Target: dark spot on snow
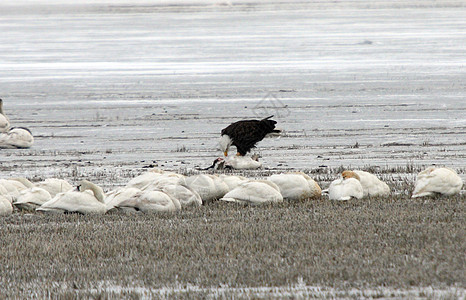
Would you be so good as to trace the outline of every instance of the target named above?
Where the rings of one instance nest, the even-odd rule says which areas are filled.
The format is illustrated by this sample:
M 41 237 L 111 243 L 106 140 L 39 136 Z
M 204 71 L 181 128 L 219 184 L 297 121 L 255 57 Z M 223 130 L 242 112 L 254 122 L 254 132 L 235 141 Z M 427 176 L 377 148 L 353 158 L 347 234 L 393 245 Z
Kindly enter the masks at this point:
M 369 40 L 364 40 L 364 41 L 357 44 L 362 45 L 369 45 L 373 44 L 373 42 Z
M 390 146 L 412 146 L 415 144 L 409 143 L 404 143 L 393 142 L 389 143 L 385 143 L 381 145 L 385 147 Z

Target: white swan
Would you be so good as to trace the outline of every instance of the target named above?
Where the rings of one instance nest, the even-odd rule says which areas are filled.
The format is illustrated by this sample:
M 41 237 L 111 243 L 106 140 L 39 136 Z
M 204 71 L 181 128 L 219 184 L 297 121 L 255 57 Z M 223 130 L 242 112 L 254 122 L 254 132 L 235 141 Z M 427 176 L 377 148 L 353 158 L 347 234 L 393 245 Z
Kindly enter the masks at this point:
M 29 148 L 33 145 L 34 141 L 33 135 L 29 129 L 22 127 L 13 127 L 7 131 L 0 134 L 0 148 L 6 148 L 10 149 L 15 148 Z
M 42 188 L 37 187 L 33 187 L 33 188 L 22 190 L 19 195 L 13 203 L 13 205 L 20 209 L 25 210 L 34 210 L 39 207 L 46 202 L 52 199 L 51 194 L 46 190 Z
M 13 208 L 11 203 L 10 200 L 5 197 L 1 195 L 0 196 L 0 216 L 10 215 L 13 211 Z
M 106 194 L 105 201 L 107 211 L 110 210 L 119 206 L 121 202 L 125 201 L 133 197 L 142 193 L 141 189 L 130 187 L 122 187 L 124 188 L 119 188 L 111 191 Z
M 30 181 L 27 178 L 23 177 L 12 177 L 14 178 L 10 178 L 7 180 L 19 182 L 23 187 L 20 187 L 20 190 L 22 190 L 34 187 L 35 185 Z
M 102 188 L 86 180 L 82 180 L 78 187 L 79 191 L 72 190 L 64 193 L 60 193 L 50 200 L 44 203 L 43 205 L 36 209 L 37 211 L 54 212 L 76 212 L 86 214 L 104 214 L 106 211 L 106 206 L 104 200 L 105 197 Z
M 313 179 L 307 175 L 301 172 L 295 173 L 275 174 L 266 179 L 276 184 L 279 188 L 282 195 L 284 199 L 291 200 L 302 200 L 311 198 L 320 197 L 321 193 L 321 189 L 317 183 Z
M 228 191 L 228 185 L 222 180 L 218 177 L 214 175 L 206 174 L 198 174 L 200 175 L 195 175 L 184 178 L 180 181 L 180 183 L 189 187 L 198 193 L 203 201 L 205 203 L 211 202 L 220 198 L 224 196 Z
M 0 185 L 2 185 L 10 192 L 16 191 L 20 191 L 34 186 L 30 181 L 25 178 L 11 178 L 7 179 L 0 179 Z
M 21 191 L 26 189 L 29 187 L 27 187 L 20 181 L 16 179 L 0 179 L 0 187 L 1 185 L 0 192 L 1 194 L 6 197 L 12 202 L 14 202 L 18 196 L 19 196 Z
M 351 171 L 346 171 L 342 172 L 342 178 L 355 178 L 359 180 L 363 188 L 363 197 L 370 196 L 386 196 L 390 194 L 390 189 L 388 185 L 384 182 L 379 179 L 374 175 L 370 173 L 364 171 L 356 170 Z M 357 176 L 353 175 L 356 174 Z
M 139 189 L 152 183 L 158 178 L 163 175 L 161 173 L 151 172 L 153 171 L 149 171 L 141 174 L 131 179 L 126 185 L 127 188 L 139 188 Z
M 171 175 L 167 175 L 159 176 L 146 185 L 142 187 L 141 186 L 141 190 L 158 190 L 162 187 L 166 185 L 182 183 L 183 181 L 184 176 L 183 175 L 175 174 L 177 175 L 169 174 Z
M 220 174 L 218 177 L 226 183 L 228 187 L 229 192 L 230 191 L 232 190 L 242 183 L 243 183 L 249 180 L 248 178 L 242 176 L 232 175 Z
M 252 180 L 243 183 L 238 186 L 223 196 L 220 200 L 222 201 L 242 203 L 251 204 L 261 204 L 273 202 L 282 202 L 283 200 L 279 187 L 274 183 L 270 181 L 266 180 Z
M 3 101 L 4 100 L 0 99 L 0 133 L 2 132 L 6 132 L 8 131 L 10 127 L 10 123 L 9 120 L 4 113 L 3 106 Z
M 246 156 L 240 156 L 238 155 L 236 156 L 227 157 L 226 159 L 222 158 L 218 158 L 214 160 L 213 164 L 209 167 L 201 170 L 205 170 L 213 168 L 214 170 L 233 169 L 257 169 L 262 167 L 262 164 L 258 161 L 259 155 L 253 155 L 252 157 Z
M 170 195 L 179 201 L 182 207 L 189 206 L 202 206 L 202 199 L 200 195 L 194 190 L 188 186 L 181 184 L 175 183 L 177 184 L 165 184 L 162 186 L 160 186 L 160 190 Z
M 162 191 L 166 193 L 179 200 L 182 206 L 192 206 L 190 205 L 198 206 L 202 205 L 202 200 L 199 194 L 193 189 L 186 185 L 185 176 L 178 174 L 170 172 L 154 178 L 150 180 L 150 182 L 140 188 L 143 191 Z
M 456 194 L 460 192 L 463 185 L 463 181 L 457 174 L 455 171 L 449 168 L 444 168 L 430 167 L 425 170 L 419 173 L 417 177 L 414 190 L 412 196 L 414 198 L 426 196 L 430 196 L 435 194 L 452 195 Z
M 172 212 L 177 211 L 181 209 L 181 205 L 179 201 L 175 198 L 161 191 L 142 191 L 129 198 L 120 202 L 115 208 L 119 209 L 128 210 L 133 210 L 145 212 Z
M 255 155 L 251 156 L 253 157 L 245 156 L 233 156 L 228 158 L 225 163 L 225 167 L 230 167 L 233 169 L 256 169 L 261 168 L 262 164 L 258 161 L 259 156 Z
M 359 199 L 363 198 L 364 193 L 363 188 L 359 180 L 352 177 L 348 177 L 344 178 L 342 177 L 338 179 L 333 181 L 330 185 L 328 191 L 330 201 L 331 200 L 350 200 L 351 198 L 355 198 Z
M 184 176 L 173 172 L 169 172 L 153 168 L 155 169 L 153 169 L 142 174 L 132 179 L 127 183 L 126 187 L 130 187 L 142 189 L 147 189 L 150 185 L 155 183 L 160 180 L 170 178 L 174 178 L 173 180 L 179 179 L 184 177 Z
M 7 189 L 1 184 L 0 185 L 0 196 L 4 197 L 11 203 L 13 202 L 13 198 L 9 193 Z
M 52 198 L 56 196 L 56 194 L 66 192 L 73 189 L 73 186 L 65 180 L 64 179 L 52 178 L 48 178 L 43 181 L 42 181 L 35 183 L 35 186 L 47 190 L 50 194 Z

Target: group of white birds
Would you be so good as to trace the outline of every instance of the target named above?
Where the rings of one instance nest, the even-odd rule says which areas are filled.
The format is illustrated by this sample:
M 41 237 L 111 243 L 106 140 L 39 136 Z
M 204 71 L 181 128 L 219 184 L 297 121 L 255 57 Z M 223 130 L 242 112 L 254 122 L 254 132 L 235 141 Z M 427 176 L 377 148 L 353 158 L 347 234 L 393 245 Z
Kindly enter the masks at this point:
M 0 148 L 28 148 L 32 146 L 34 142 L 33 136 L 30 130 L 26 128 L 22 127 L 11 127 L 10 122 L 8 118 L 4 113 L 3 108 L 3 101 L 4 100 L 0 99 Z
M 349 200 L 353 198 L 361 199 L 365 197 L 386 196 L 390 194 L 390 190 L 389 186 L 374 175 L 368 172 L 357 170 L 351 171 L 343 171 L 340 178 L 332 182 L 327 191 L 331 200 Z M 455 171 L 449 168 L 445 168 L 429 167 L 417 175 L 414 191 L 412 193 L 412 198 L 424 197 L 425 196 L 444 195 L 449 196 L 460 193 L 463 184 L 462 180 Z
M 202 174 L 187 176 L 172 172 L 156 169 L 152 169 L 130 180 L 125 186 L 105 193 L 102 188 L 91 182 L 83 179 L 75 189 L 68 181 L 62 179 L 50 178 L 34 184 L 25 178 L 0 179 L 0 215 L 7 215 L 12 213 L 14 209 L 47 212 L 94 214 L 102 214 L 115 210 L 148 212 L 177 211 L 184 207 L 197 206 L 217 200 L 221 201 L 243 203 L 252 205 L 274 202 L 304 200 L 320 197 L 323 191 L 311 177 L 301 172 L 275 174 L 260 180 L 251 179 L 241 176 L 222 174 Z M 349 200 L 353 198 L 376 197 L 388 196 L 390 192 L 389 186 L 374 175 L 364 171 L 343 171 L 339 179 L 333 181 L 326 192 L 330 200 Z M 453 195 L 460 192 L 463 184 L 462 180 L 452 169 L 431 167 L 418 174 L 412 198 L 427 196 L 436 194 Z

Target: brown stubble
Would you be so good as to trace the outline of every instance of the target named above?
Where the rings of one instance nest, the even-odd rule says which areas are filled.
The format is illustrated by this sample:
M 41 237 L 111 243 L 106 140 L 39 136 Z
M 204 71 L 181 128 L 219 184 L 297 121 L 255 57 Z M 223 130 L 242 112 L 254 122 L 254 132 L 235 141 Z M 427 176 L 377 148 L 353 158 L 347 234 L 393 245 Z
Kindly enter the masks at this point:
M 324 199 L 255 207 L 225 203 L 217 203 L 172 214 L 113 214 L 102 216 L 62 215 L 31 215 L 18 213 L 0 220 L 2 234 L 0 240 L 2 252 L 0 258 L 1 287 L 0 294 L 8 296 L 25 296 L 31 289 L 40 295 L 51 293 L 65 294 L 70 291 L 97 289 L 102 282 L 111 282 L 123 286 L 139 285 L 150 288 L 158 288 L 187 283 L 203 287 L 211 287 L 225 284 L 232 287 L 243 286 L 288 286 L 301 280 L 308 285 L 343 287 L 372 287 L 387 286 L 399 288 L 414 286 L 441 286 L 464 285 L 464 195 L 446 198 L 413 200 L 399 195 L 388 199 L 366 199 L 348 202 L 332 202 Z

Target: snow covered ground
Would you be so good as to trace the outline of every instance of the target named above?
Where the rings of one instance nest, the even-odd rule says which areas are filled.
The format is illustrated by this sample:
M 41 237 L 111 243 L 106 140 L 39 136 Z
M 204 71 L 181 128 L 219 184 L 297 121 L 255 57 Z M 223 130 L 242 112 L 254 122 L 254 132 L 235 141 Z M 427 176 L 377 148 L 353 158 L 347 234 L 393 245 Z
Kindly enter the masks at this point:
M 113 182 L 101 183 L 108 186 L 128 180 L 121 176 L 139 172 L 141 167 L 150 164 L 174 170 L 208 166 L 218 155 L 217 140 L 221 129 L 236 120 L 274 115 L 285 136 L 261 141 L 257 149 L 267 170 L 310 169 L 326 166 L 362 167 L 377 166 L 383 167 L 438 164 L 454 168 L 465 178 L 466 156 L 466 51 L 466 10 L 462 1 L 370 1 L 341 1 L 337 5 L 325 2 L 241 1 L 80 1 L 79 5 L 57 0 L 17 0 L 0 2 L 0 96 L 4 101 L 4 108 L 13 125 L 30 127 L 36 138 L 33 148 L 25 150 L 0 150 L 2 177 L 90 176 L 100 181 L 111 176 Z

